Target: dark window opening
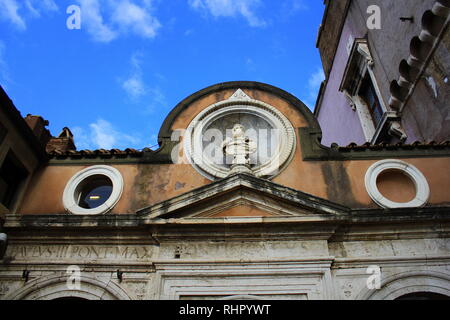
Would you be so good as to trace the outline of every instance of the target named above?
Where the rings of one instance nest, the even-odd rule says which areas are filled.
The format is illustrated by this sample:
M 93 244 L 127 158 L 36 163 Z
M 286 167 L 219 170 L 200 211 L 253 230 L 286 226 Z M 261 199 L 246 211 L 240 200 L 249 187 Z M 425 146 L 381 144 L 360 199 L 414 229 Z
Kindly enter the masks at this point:
M 450 300 L 450 297 L 445 295 L 431 292 L 413 292 L 415 293 L 410 293 L 399 297 L 394 300 Z
M 364 100 L 367 105 L 373 121 L 376 129 L 381 122 L 383 115 L 383 110 L 381 106 L 380 102 L 373 84 L 369 75 L 366 75 L 361 85 L 359 92 L 360 97 Z
M 58 300 L 65 301 L 86 301 L 87 299 L 79 297 L 68 296 L 66 297 L 61 297 L 53 299 L 53 300 L 57 301 L 56 300 L 60 301 Z
M 91 209 L 99 207 L 107 201 L 111 195 L 112 191 L 112 181 L 108 177 L 101 175 L 94 175 L 87 178 L 79 185 L 77 194 L 78 196 L 78 205 L 83 208 L 87 209 Z
M 1 123 L 0 124 L 0 145 L 1 145 L 5 137 L 6 137 L 7 131 L 6 127 Z
M 395 143 L 395 141 L 393 137 L 388 134 L 387 130 L 385 130 L 381 132 L 377 139 L 376 143 L 384 143 L 391 144 Z
M 10 151 L 7 155 L 0 169 L 0 201 L 3 205 L 11 210 L 15 201 L 19 190 L 24 181 L 28 177 L 28 172 L 22 164 L 14 154 Z

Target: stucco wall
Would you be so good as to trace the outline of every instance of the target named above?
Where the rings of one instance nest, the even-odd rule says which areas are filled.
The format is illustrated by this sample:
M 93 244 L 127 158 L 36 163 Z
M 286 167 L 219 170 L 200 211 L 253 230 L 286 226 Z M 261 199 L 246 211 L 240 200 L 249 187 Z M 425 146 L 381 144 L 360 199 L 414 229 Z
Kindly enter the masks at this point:
M 329 146 L 333 143 L 343 146 L 348 145 L 351 141 L 360 144 L 365 142 L 364 134 L 361 125 L 357 112 L 353 111 L 347 98 L 339 89 L 345 70 L 349 56 L 347 52 L 347 46 L 349 38 L 353 36 L 353 39 L 364 37 L 364 30 L 358 29 L 352 19 L 347 19 L 344 26 L 340 39 L 333 66 L 331 70 L 330 74 L 324 94 L 318 119 L 323 132 L 322 143 L 324 145 Z M 349 12 L 353 12 L 357 9 L 352 5 Z
M 299 135 L 297 130 L 297 143 L 294 156 L 288 166 L 271 181 L 284 186 L 355 208 L 364 207 L 377 207 L 370 198 L 364 186 L 364 177 L 367 170 L 376 160 L 352 161 L 303 161 Z M 137 210 L 161 202 L 212 182 L 201 175 L 189 164 L 124 164 L 110 163 L 120 171 L 124 179 L 124 190 L 121 198 L 111 213 L 130 214 Z M 84 169 L 87 165 L 60 165 L 52 164 L 43 168 L 34 176 L 25 196 L 19 214 L 64 214 L 62 199 L 64 188 L 71 177 L 77 172 Z M 446 158 L 417 158 L 403 160 L 416 166 L 426 177 L 431 189 L 430 204 L 441 204 L 449 201 L 447 192 L 450 188 L 450 161 Z M 302 114 L 285 100 L 272 94 L 255 90 L 246 90 L 247 95 L 270 104 L 275 107 L 285 115 L 296 129 L 308 125 Z M 208 95 L 198 100 L 184 110 L 175 120 L 172 129 L 185 129 L 191 121 L 201 110 L 214 103 L 228 98 L 234 91 L 228 90 Z M 109 164 L 106 160 L 103 164 Z

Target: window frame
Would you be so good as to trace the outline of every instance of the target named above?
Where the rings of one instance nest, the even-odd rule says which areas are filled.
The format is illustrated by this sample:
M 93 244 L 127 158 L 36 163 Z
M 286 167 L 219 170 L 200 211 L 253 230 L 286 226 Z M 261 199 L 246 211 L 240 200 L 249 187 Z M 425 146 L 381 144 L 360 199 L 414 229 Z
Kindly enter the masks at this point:
M 367 39 L 363 38 L 354 39 L 352 48 L 349 54 L 349 58 L 339 90 L 345 94 L 350 101 L 352 109 L 357 112 L 366 142 L 375 143 L 380 135 L 387 122 L 388 118 L 397 117 L 387 107 L 380 90 L 375 75 L 373 71 L 374 61 L 368 45 Z M 382 112 L 382 117 L 377 124 L 371 112 L 371 108 L 361 95 L 362 84 L 367 80 L 373 88 Z M 353 81 L 357 75 L 357 82 Z
M 378 127 L 382 120 L 383 115 L 385 111 L 383 109 L 379 98 L 377 94 L 374 86 L 372 81 L 366 76 L 361 82 L 361 86 L 358 93 L 359 95 L 367 105 L 368 109 L 375 127 Z M 370 103 L 369 99 L 369 95 L 373 97 L 374 103 Z M 377 120 L 377 113 L 380 113 L 379 118 Z
M 86 168 L 76 173 L 67 183 L 63 193 L 63 202 L 65 210 L 70 213 L 78 215 L 93 215 L 104 214 L 110 212 L 118 202 L 120 200 L 124 186 L 124 181 L 122 175 L 116 168 L 106 165 L 95 165 Z M 74 198 L 77 196 L 78 188 L 85 180 L 96 175 L 102 175 L 107 177 L 111 180 L 113 189 L 109 198 L 101 205 L 97 207 L 88 209 L 79 206 L 78 199 Z
M 390 208 L 415 208 L 422 207 L 426 205 L 430 196 L 430 189 L 426 178 L 422 172 L 410 163 L 396 159 L 386 159 L 373 163 L 367 170 L 365 176 L 365 187 L 368 194 L 373 201 L 382 208 L 392 209 Z M 377 179 L 379 175 L 388 170 L 395 170 L 403 172 L 414 184 L 416 192 L 414 199 L 408 202 L 401 203 L 390 200 L 383 195 L 379 190 L 377 184 Z

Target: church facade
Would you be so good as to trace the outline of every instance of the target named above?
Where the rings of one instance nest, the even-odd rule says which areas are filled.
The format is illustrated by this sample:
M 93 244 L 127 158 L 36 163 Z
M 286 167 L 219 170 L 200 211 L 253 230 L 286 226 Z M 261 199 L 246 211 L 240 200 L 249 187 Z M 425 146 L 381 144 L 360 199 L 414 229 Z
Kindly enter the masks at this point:
M 275 299 L 296 300 L 441 299 L 450 298 L 450 141 L 438 141 L 374 143 L 326 146 L 322 142 L 329 129 L 300 100 L 282 89 L 258 82 L 238 81 L 216 84 L 194 93 L 176 105 L 162 124 L 158 137 L 159 149 L 77 150 L 69 128 L 64 128 L 59 136 L 53 137 L 45 127 L 48 123 L 42 117 L 29 115 L 23 118 L 5 92 L 0 91 L 0 300 L 95 299 L 110 300 Z M 357 38 L 351 47 L 364 58 L 368 45 Z M 330 107 L 319 95 L 320 114 Z M 392 119 L 388 121 L 391 131 L 402 135 Z M 332 86 L 322 90 L 325 97 Z

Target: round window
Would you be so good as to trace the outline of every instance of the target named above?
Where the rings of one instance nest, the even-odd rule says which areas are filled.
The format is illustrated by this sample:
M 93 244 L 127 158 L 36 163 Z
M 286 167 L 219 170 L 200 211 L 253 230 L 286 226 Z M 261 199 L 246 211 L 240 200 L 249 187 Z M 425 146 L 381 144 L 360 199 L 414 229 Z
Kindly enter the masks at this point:
M 430 193 L 429 187 L 426 179 L 422 173 L 414 166 L 403 161 L 387 159 L 374 163 L 367 171 L 365 177 L 365 184 L 367 192 L 374 202 L 380 206 L 386 208 L 407 208 L 424 206 L 427 203 Z
M 290 122 L 282 113 L 272 106 L 264 102 L 250 98 L 240 89 L 228 99 L 211 105 L 198 114 L 189 124 L 184 137 L 184 151 L 188 160 L 199 173 L 211 180 L 226 178 L 232 170 L 234 155 L 226 151 L 227 146 L 236 145 L 234 134 L 234 129 L 237 125 L 243 131 L 241 139 L 245 139 L 246 145 L 241 141 L 241 147 L 247 151 L 248 162 L 255 176 L 270 179 L 276 176 L 288 165 L 292 158 L 295 150 L 296 139 L 295 130 Z
M 87 209 L 91 209 L 96 208 L 105 203 L 109 198 L 112 192 L 112 182 L 107 176 L 99 175 L 95 175 L 87 178 L 83 181 L 79 185 L 75 194 L 76 201 L 80 207 Z
M 123 191 L 123 180 L 119 171 L 112 167 L 102 165 L 89 167 L 75 174 L 68 182 L 64 191 L 63 202 L 66 210 L 74 214 L 101 214 L 110 211 L 118 201 Z

